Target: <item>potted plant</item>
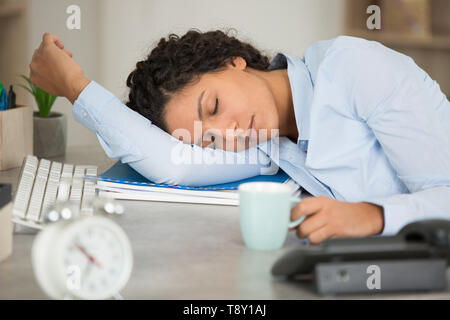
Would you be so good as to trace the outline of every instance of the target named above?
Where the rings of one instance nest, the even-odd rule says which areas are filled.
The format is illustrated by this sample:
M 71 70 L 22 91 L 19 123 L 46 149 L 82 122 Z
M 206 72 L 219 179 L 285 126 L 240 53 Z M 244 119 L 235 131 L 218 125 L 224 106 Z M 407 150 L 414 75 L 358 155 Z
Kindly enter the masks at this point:
M 46 92 L 32 83 L 28 77 L 21 75 L 27 81 L 28 86 L 20 84 L 18 85 L 20 86 L 32 94 L 37 104 L 39 111 L 35 111 L 33 115 L 34 127 L 34 133 L 33 137 L 34 143 L 34 155 L 41 158 L 61 156 L 65 154 L 67 139 L 67 119 L 64 114 L 50 111 L 57 97 Z

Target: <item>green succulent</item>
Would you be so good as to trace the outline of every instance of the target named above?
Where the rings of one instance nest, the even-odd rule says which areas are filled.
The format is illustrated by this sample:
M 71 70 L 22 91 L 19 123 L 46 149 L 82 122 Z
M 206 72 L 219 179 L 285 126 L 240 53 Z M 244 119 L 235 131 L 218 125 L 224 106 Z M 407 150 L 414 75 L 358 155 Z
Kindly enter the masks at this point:
M 44 117 L 45 118 L 49 116 L 52 107 L 57 97 L 47 92 L 33 84 L 27 76 L 21 75 L 27 82 L 29 86 L 27 86 L 20 84 L 16 84 L 29 92 L 33 95 L 38 106 L 39 110 L 40 117 Z

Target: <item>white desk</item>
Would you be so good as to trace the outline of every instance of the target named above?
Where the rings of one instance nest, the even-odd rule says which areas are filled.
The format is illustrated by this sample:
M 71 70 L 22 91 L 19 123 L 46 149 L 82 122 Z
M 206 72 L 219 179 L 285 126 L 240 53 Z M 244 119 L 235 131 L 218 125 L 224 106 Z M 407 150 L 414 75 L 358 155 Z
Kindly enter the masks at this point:
M 285 247 L 276 251 L 256 251 L 245 248 L 240 234 L 237 207 L 154 202 L 143 202 L 123 201 L 126 211 L 125 215 L 115 218 L 129 236 L 134 254 L 134 266 L 130 281 L 122 292 L 123 298 L 134 299 L 313 299 L 322 298 L 315 293 L 311 284 L 285 282 L 272 278 L 270 272 L 271 267 L 278 257 L 300 242 L 292 231 L 289 235 Z M 15 234 L 13 255 L 0 264 L 0 299 L 46 299 L 35 281 L 30 260 L 31 247 L 35 234 Z M 100 147 L 78 148 L 70 148 L 65 157 L 54 160 L 78 164 L 98 164 L 100 173 L 115 162 L 107 158 Z M 374 295 L 373 297 L 383 299 L 429 299 L 450 299 L 450 292 L 392 295 Z M 19 168 L 7 171 L 0 172 L 0 182 L 13 183 L 13 190 L 16 190 Z M 341 296 L 345 298 L 368 298 L 372 296 Z

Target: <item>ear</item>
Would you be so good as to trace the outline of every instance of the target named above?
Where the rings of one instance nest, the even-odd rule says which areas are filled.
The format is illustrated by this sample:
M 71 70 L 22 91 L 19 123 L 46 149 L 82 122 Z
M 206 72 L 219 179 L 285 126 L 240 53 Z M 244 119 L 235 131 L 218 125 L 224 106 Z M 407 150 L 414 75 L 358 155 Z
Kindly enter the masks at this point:
M 239 56 L 231 58 L 230 58 L 228 62 L 226 64 L 228 68 L 236 69 L 241 70 L 245 70 L 246 66 L 247 68 L 246 60 L 243 58 Z

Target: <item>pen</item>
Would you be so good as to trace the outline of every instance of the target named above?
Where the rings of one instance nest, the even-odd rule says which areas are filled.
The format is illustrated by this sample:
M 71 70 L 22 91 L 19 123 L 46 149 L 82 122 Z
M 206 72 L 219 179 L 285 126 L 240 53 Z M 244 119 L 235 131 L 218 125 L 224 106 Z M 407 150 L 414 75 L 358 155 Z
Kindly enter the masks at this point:
M 3 87 L 3 83 L 0 82 L 0 110 L 6 110 L 8 107 L 8 98 L 6 92 L 6 91 Z
M 0 82 L 0 111 L 4 110 L 2 95 L 3 89 L 3 84 L 4 83 Z

